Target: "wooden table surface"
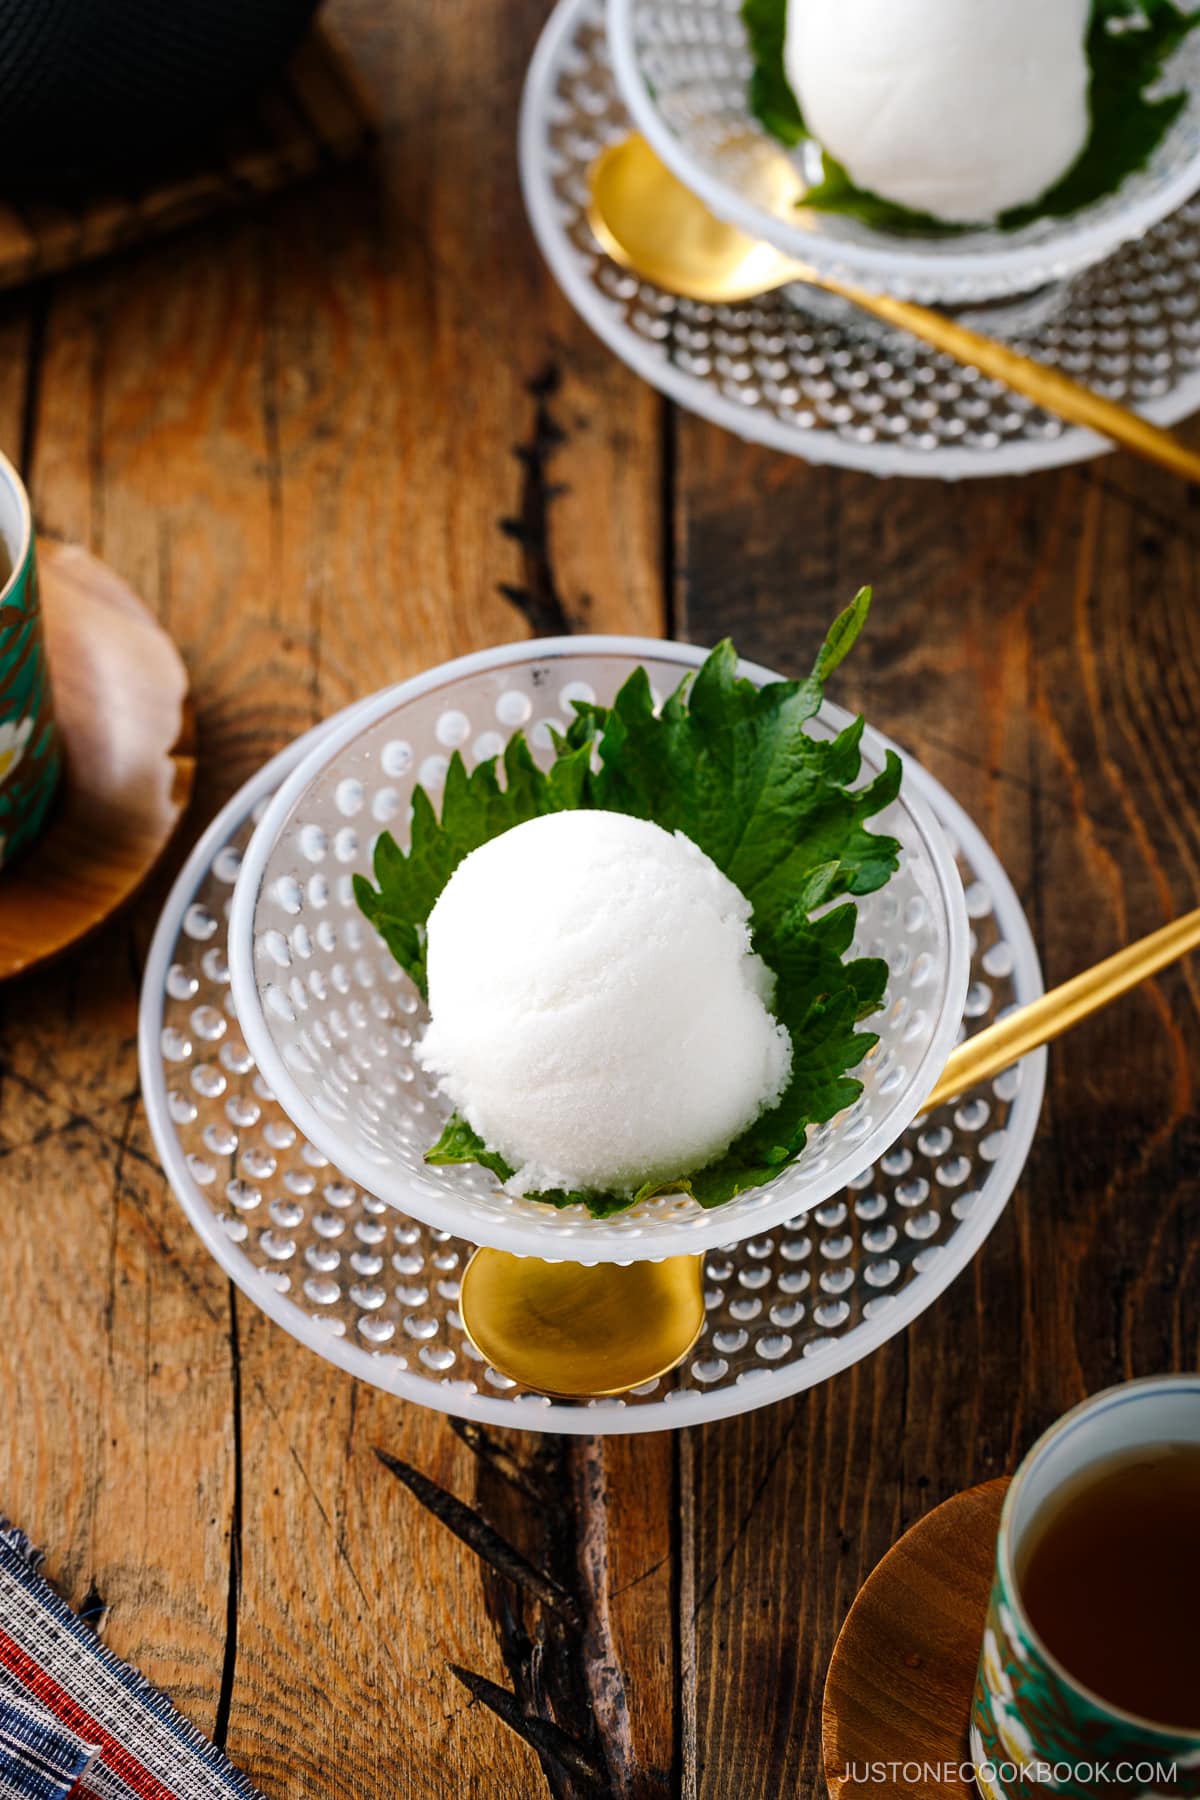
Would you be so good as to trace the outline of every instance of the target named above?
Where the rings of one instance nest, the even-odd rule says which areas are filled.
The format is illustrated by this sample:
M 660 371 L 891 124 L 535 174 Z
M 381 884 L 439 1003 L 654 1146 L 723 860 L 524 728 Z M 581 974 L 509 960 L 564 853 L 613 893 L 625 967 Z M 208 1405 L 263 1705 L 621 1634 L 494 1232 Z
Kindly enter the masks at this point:
M 923 1317 L 864 1363 L 788 1403 L 679 1435 L 595 1441 L 471 1434 L 336 1373 L 236 1294 L 194 1237 L 159 1171 L 138 1095 L 134 1017 L 143 957 L 170 870 L 133 912 L 63 965 L 0 992 L 0 1508 L 47 1548 L 53 1578 L 273 1796 L 686 1796 L 740 1800 L 820 1793 L 819 1700 L 834 1636 L 863 1577 L 907 1524 L 959 1488 L 1007 1472 L 1055 1414 L 1108 1382 L 1200 1362 L 1200 963 L 1177 967 L 1055 1048 L 1042 1124 L 1020 1191 L 974 1263 Z M 104 557 L 147 598 L 183 649 L 196 697 L 201 765 L 188 842 L 223 799 L 292 736 L 353 698 L 451 655 L 536 631 L 613 630 L 716 641 L 793 673 L 805 670 L 827 619 L 863 580 L 877 585 L 870 634 L 838 680 L 838 697 L 907 744 L 970 809 L 1012 872 L 1052 982 L 1195 904 L 1200 893 L 1200 494 L 1123 457 L 1028 479 L 947 486 L 821 470 L 750 448 L 679 412 L 626 372 L 573 315 L 540 262 L 523 217 L 512 153 L 518 92 L 546 0 L 337 0 L 330 16 L 384 122 L 379 164 L 0 303 L 0 444 L 23 463 L 41 526 Z M 576 1596 L 556 1613 L 517 1583 L 497 1534 Z M 372 1453 L 379 1445 L 427 1480 L 405 1487 Z

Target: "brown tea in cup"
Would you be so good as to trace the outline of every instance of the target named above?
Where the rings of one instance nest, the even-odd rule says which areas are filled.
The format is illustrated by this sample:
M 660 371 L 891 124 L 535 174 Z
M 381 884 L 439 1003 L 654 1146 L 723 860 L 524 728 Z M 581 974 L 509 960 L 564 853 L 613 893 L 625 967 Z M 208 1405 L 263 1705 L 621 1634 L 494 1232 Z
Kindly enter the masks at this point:
M 1075 1679 L 1111 1704 L 1144 1719 L 1188 1730 L 1200 1730 L 1200 1443 L 1131 1448 L 1082 1471 L 1049 1499 L 1030 1524 L 1028 1540 L 1017 1562 L 1017 1583 L 1028 1617 L 1047 1649 Z

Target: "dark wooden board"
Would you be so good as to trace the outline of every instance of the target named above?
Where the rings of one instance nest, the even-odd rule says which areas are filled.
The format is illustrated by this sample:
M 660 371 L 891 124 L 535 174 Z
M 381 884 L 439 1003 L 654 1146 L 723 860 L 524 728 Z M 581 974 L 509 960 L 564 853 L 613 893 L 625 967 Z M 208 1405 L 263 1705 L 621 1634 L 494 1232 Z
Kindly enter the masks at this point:
M 21 285 L 161 236 L 211 214 L 235 208 L 358 155 L 375 139 L 375 124 L 346 57 L 320 23 L 309 32 L 276 78 L 211 140 L 150 165 L 141 182 L 124 178 L 118 186 L 79 187 L 52 198 L 10 195 L 0 202 L 0 289 Z
M 788 465 L 687 420 L 679 423 L 676 557 L 679 626 L 702 642 L 729 631 L 750 655 L 790 670 L 802 667 L 830 610 L 865 580 L 877 587 L 870 631 L 838 676 L 838 696 L 912 749 L 961 799 L 997 848 L 1021 895 L 1051 984 L 1193 905 L 1200 886 L 1200 792 L 1193 769 L 1200 738 L 1200 610 L 1196 603 L 1197 494 L 1119 457 L 1061 475 L 956 486 L 894 482 Z M 912 1520 L 959 1489 L 1010 1471 L 1042 1428 L 1085 1394 L 1121 1379 L 1200 1363 L 1200 1150 L 1194 1094 L 1200 1055 L 1200 967 L 1193 957 L 1052 1048 L 1043 1121 L 1016 1198 L 972 1266 L 913 1327 L 858 1368 L 784 1407 L 696 1434 L 697 1589 L 708 1596 L 696 1645 L 697 1793 L 717 1799 L 814 1791 L 820 1780 L 820 1682 L 842 1619 L 865 1575 Z

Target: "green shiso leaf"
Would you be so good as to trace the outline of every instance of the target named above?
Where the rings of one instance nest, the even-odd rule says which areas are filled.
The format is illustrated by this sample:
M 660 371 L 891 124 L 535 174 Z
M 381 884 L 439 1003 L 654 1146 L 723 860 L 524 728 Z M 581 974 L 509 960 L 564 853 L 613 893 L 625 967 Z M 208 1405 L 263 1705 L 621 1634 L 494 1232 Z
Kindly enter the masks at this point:
M 912 236 L 953 236 L 971 228 L 951 223 L 900 205 L 854 183 L 847 171 L 828 151 L 821 149 L 822 179 L 806 190 L 799 204 L 811 210 L 854 217 L 874 229 Z
M 791 148 L 807 135 L 798 102 L 785 74 L 784 51 L 786 20 L 786 0 L 743 0 L 742 17 L 747 30 L 753 62 L 750 90 L 751 111 L 772 135 Z
M 1093 0 L 1088 36 L 1090 133 L 1077 161 L 1038 199 L 1002 214 L 995 222 L 1002 230 L 1017 230 L 1041 218 L 1069 215 L 1115 192 L 1130 175 L 1145 167 L 1187 100 L 1183 92 L 1148 99 L 1148 92 L 1163 75 L 1170 57 L 1200 21 L 1200 11 L 1184 12 L 1170 0 Z M 744 0 L 742 12 L 753 60 L 750 88 L 750 109 L 768 131 L 790 149 L 807 137 L 799 106 L 787 80 L 783 62 L 787 0 Z M 909 235 L 950 235 L 979 227 L 952 224 L 895 203 L 856 185 L 841 164 L 822 148 L 823 178 L 806 192 L 801 203 L 806 208 L 855 217 L 873 228 Z
M 899 791 L 900 763 L 890 753 L 884 770 L 866 788 L 850 791 L 860 769 L 861 718 L 829 740 L 809 735 L 803 728 L 821 706 L 824 675 L 839 664 L 861 629 L 871 597 L 866 588 L 835 622 L 808 680 L 758 686 L 736 675 L 737 654 L 728 640 L 714 649 L 691 682 L 682 684 L 656 715 L 647 674 L 640 668 L 625 682 L 611 709 L 581 708 L 582 727 L 594 736 L 601 766 L 588 777 L 588 804 L 645 818 L 689 836 L 753 903 L 755 931 L 763 930 L 791 908 L 816 868 L 833 868 L 823 899 L 847 893 L 865 894 L 883 885 L 895 868 L 896 843 L 866 831 L 864 822 L 889 804 Z
M 425 925 L 437 897 L 460 861 L 480 844 L 527 819 L 567 807 L 593 807 L 630 814 L 687 834 L 751 900 L 753 945 L 776 977 L 774 1012 L 792 1037 L 793 1061 L 787 1091 L 715 1163 L 624 1195 L 554 1190 L 531 1196 L 558 1207 L 581 1202 L 596 1216 L 607 1216 L 657 1192 L 684 1191 L 709 1208 L 773 1179 L 802 1151 L 809 1126 L 829 1119 L 856 1099 L 862 1084 L 849 1073 L 878 1041 L 857 1023 L 879 1007 L 886 987 L 887 967 L 877 959 L 846 959 L 855 928 L 855 908 L 835 900 L 884 886 L 897 866 L 898 844 L 865 825 L 898 794 L 902 769 L 894 754 L 870 784 L 854 789 L 860 770 L 861 718 L 830 738 L 806 730 L 821 705 L 824 683 L 849 651 L 867 619 L 871 591 L 865 588 L 833 623 L 807 680 L 757 686 L 736 674 L 737 657 L 729 641 L 718 646 L 656 712 L 645 669 L 635 669 L 609 708 L 581 704 L 548 772 L 540 770 L 520 733 L 511 740 L 504 757 L 506 784 L 500 787 L 495 760 L 468 774 L 457 756 L 448 773 L 440 821 L 422 789 L 415 793 L 410 849 L 403 852 L 386 833 L 375 851 L 376 886 L 359 877 L 354 885 L 360 907 L 425 994 Z M 515 1171 L 456 1113 L 426 1157 L 433 1164 L 477 1162 L 505 1182 Z
M 1066 216 L 1115 192 L 1128 176 L 1145 167 L 1188 99 L 1182 91 L 1150 100 L 1146 92 L 1160 79 L 1170 57 L 1200 21 L 1200 11 L 1186 14 L 1168 0 L 1094 0 L 1088 39 L 1090 69 L 1089 112 L 1093 127 L 1077 162 L 1039 200 L 1000 216 L 1001 229 L 1017 229 L 1043 216 Z

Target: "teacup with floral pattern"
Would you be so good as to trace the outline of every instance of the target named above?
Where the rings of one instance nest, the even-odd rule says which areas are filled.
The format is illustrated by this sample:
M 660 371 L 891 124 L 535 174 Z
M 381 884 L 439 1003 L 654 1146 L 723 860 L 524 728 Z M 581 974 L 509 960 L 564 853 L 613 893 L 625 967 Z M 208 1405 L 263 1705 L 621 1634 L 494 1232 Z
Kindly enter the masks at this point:
M 1046 1800 L 1055 1795 L 1155 1800 L 1160 1796 L 1200 1796 L 1200 1730 L 1179 1730 L 1127 1712 L 1086 1688 L 1052 1654 L 1036 1633 L 1023 1606 L 1016 1571 L 1034 1521 L 1053 1496 L 1114 1456 L 1147 1446 L 1200 1443 L 1200 1375 L 1178 1375 L 1131 1382 L 1098 1394 L 1061 1418 L 1034 1446 L 1019 1469 L 1005 1498 L 997 1546 L 997 1562 L 972 1704 L 970 1747 L 978 1787 L 987 1800 Z M 1096 1568 L 1097 1592 L 1103 1597 L 1105 1570 Z M 1198 1517 L 1196 1554 L 1200 1556 L 1200 1521 Z
M 8 862 L 40 833 L 50 811 L 62 766 L 61 741 L 54 714 L 38 587 L 32 520 L 27 494 L 14 467 L 0 455 L 0 544 L 4 546 L 7 579 L 0 586 L 0 867 Z

